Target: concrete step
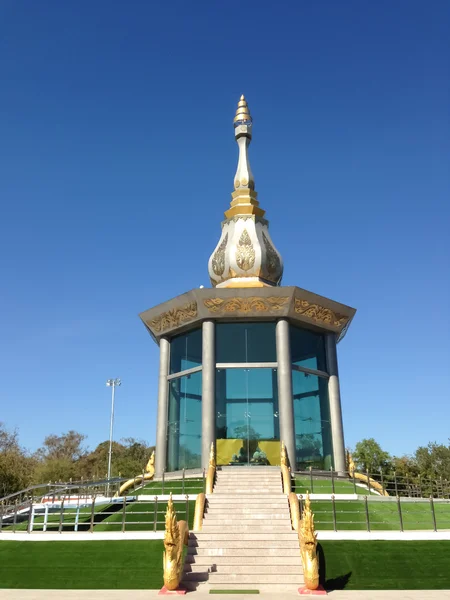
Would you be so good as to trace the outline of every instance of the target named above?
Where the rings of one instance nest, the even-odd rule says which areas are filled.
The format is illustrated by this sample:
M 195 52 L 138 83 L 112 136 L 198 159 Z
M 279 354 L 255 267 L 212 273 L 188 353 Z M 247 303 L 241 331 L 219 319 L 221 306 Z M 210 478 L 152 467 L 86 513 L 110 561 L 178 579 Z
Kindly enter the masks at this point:
M 211 500 L 214 502 L 216 500 L 233 500 L 237 502 L 248 503 L 257 499 L 259 494 L 257 494 L 246 492 L 244 495 L 244 493 L 237 495 L 229 493 L 213 493 L 212 495 L 208 495 L 208 501 Z M 263 496 L 260 496 L 261 502 L 265 502 L 271 500 L 279 499 L 283 499 L 286 501 L 287 496 L 281 493 L 268 493 Z
M 217 481 L 271 481 L 269 482 L 281 481 L 281 475 L 279 472 L 278 474 L 270 475 L 266 474 L 262 475 L 258 475 L 244 474 L 240 475 L 230 474 L 219 474 L 215 477 Z
M 230 546 L 225 542 L 221 542 L 220 546 L 211 542 L 210 547 L 205 547 L 209 542 L 204 543 L 198 547 L 190 546 L 187 550 L 187 556 L 198 558 L 209 558 L 213 556 L 217 559 L 234 558 L 238 559 L 238 564 L 242 564 L 242 557 L 257 559 L 269 559 L 272 561 L 276 559 L 295 558 L 296 561 L 300 560 L 300 554 L 298 539 L 296 542 L 282 542 L 278 545 L 271 542 L 264 543 L 260 545 L 256 542 L 250 542 L 246 544 L 241 544 L 237 548 L 235 544 Z
M 303 574 L 283 574 L 281 577 L 277 574 L 256 574 L 216 573 L 209 573 L 209 578 L 208 580 L 210 584 L 217 584 L 221 583 L 230 584 L 252 584 L 257 586 L 262 583 L 271 583 L 275 584 L 284 583 L 300 584 L 303 583 Z M 197 573 L 188 574 L 187 572 L 186 577 L 198 575 Z
M 192 588 L 187 587 L 187 589 L 199 589 L 199 591 L 208 593 L 211 590 L 257 590 L 261 593 L 265 593 L 268 596 L 277 594 L 278 598 L 282 593 L 291 596 L 297 596 L 299 587 L 304 587 L 304 582 L 303 577 L 299 575 L 299 581 L 295 584 L 287 584 L 280 582 L 276 584 L 270 583 L 261 583 L 257 585 L 253 584 L 246 584 L 242 583 L 237 585 L 235 584 L 213 584 L 210 582 L 202 584 L 187 584 L 193 586 Z
M 212 564 L 221 565 L 252 565 L 256 566 L 269 565 L 276 565 L 285 566 L 290 565 L 301 566 L 301 560 L 299 550 L 289 550 L 290 555 L 280 555 L 278 550 L 277 554 L 272 556 L 260 555 L 250 556 L 246 550 L 244 554 L 210 554 L 186 555 L 186 564 L 191 564 L 208 566 Z
M 226 535 L 236 534 L 239 535 L 243 533 L 259 534 L 288 533 L 292 530 L 291 524 L 284 523 L 275 525 L 262 525 L 258 523 L 243 524 L 235 523 L 231 520 L 222 523 L 214 524 L 203 523 L 202 532 L 200 533 L 209 534 L 224 534 L 224 527 L 226 527 Z
M 189 538 L 189 545 L 197 545 L 201 543 L 210 541 L 215 543 L 216 547 L 222 545 L 221 542 L 235 542 L 239 541 L 243 543 L 252 541 L 259 542 L 276 542 L 295 541 L 298 545 L 298 537 L 297 532 L 291 531 L 271 533 L 267 532 L 242 532 L 238 527 L 239 531 L 235 533 L 228 532 L 224 533 L 222 528 L 220 532 L 204 532 L 204 531 L 191 534 Z
M 217 540 L 217 535 L 210 535 L 208 539 L 197 540 L 193 539 L 189 539 L 187 552 L 190 554 L 196 554 L 199 550 L 200 552 L 211 550 L 215 552 L 225 552 L 237 550 L 242 550 L 247 553 L 259 552 L 269 555 L 273 549 L 278 554 L 279 552 L 294 549 L 299 553 L 299 541 L 297 535 L 285 534 L 276 534 L 275 539 L 267 540 L 267 534 L 255 539 L 255 535 L 249 537 L 252 539 L 241 539 L 243 535 L 249 534 L 243 534 L 240 536 L 235 536 L 239 539 L 226 540 L 228 539 Z M 279 539 L 282 535 L 284 539 Z
M 245 507 L 249 507 L 249 502 L 242 502 L 224 498 L 217 497 L 212 500 L 208 500 L 207 505 L 206 504 L 207 510 L 214 508 L 228 507 L 233 510 Z M 251 506 L 259 509 L 266 508 L 275 508 L 279 507 L 285 508 L 288 504 L 285 496 L 279 500 L 273 498 L 269 501 L 265 502 L 256 498 L 251 501 Z
M 206 569 L 204 571 L 200 572 L 186 572 L 183 574 L 182 581 L 182 585 L 185 585 L 186 582 L 195 582 L 208 581 L 210 574 Z
M 234 506 L 232 512 L 234 514 L 253 514 L 256 512 L 259 514 L 270 514 L 274 513 L 281 514 L 289 514 L 289 510 L 287 502 L 283 500 L 283 505 L 277 505 L 274 507 L 267 507 L 263 504 L 260 504 L 249 507 L 250 506 L 240 505 Z M 205 514 L 213 514 L 222 513 L 224 509 L 221 505 L 210 505 L 205 509 Z M 223 506 L 230 506 L 227 502 L 227 504 Z
M 290 516 L 288 511 L 278 512 L 246 512 L 248 513 L 233 511 L 226 511 L 218 510 L 215 512 L 208 512 L 205 514 L 203 523 L 231 518 L 239 520 L 283 520 L 290 520 Z
M 207 568 L 206 565 L 188 564 L 184 564 L 184 573 L 204 573 L 206 568 L 209 573 L 247 575 L 256 575 L 277 574 L 281 577 L 294 574 L 299 575 L 303 575 L 301 564 L 293 565 L 257 565 L 253 564 L 229 565 L 216 564 L 213 560 Z
M 281 494 L 281 487 L 267 488 L 260 488 L 256 487 L 254 488 L 250 487 L 246 488 L 240 488 L 219 486 L 219 487 L 214 488 L 214 494 L 237 494 L 235 495 L 245 494 L 249 495 L 250 494 L 264 495 L 269 494 Z

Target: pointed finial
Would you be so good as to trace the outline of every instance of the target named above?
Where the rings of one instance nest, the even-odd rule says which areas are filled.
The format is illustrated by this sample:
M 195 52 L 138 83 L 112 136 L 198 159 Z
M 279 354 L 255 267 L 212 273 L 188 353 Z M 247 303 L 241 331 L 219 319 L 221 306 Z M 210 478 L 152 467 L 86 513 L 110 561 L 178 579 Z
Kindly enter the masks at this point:
M 240 99 L 238 103 L 238 106 L 234 120 L 235 126 L 237 122 L 248 121 L 251 123 L 252 119 L 247 102 L 244 95 L 241 95 Z

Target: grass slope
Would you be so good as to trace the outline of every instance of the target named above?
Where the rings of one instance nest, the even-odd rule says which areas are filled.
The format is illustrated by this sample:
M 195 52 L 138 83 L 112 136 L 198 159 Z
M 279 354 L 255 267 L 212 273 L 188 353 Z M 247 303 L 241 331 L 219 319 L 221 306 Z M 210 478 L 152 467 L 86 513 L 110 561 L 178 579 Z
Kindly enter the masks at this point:
M 321 557 L 320 572 L 322 583 L 326 589 L 370 590 L 389 589 L 395 590 L 430 589 L 450 589 L 450 541 L 431 541 L 427 542 L 417 541 L 398 542 L 380 541 L 324 541 L 320 543 Z
M 163 541 L 140 541 L 44 542 L 28 542 L 0 541 L 0 588 L 55 589 L 159 589 L 163 582 L 162 564 Z M 399 542 L 375 541 L 371 542 L 345 541 L 324 541 L 319 544 L 320 570 L 322 582 L 328 590 L 339 589 L 359 590 L 394 589 L 450 589 L 450 541 L 417 541 Z
M 162 587 L 163 577 L 162 564 L 163 544 L 162 540 L 152 541 L 100 541 L 84 542 L 80 541 L 70 542 L 59 541 L 51 542 L 28 542 L 0 541 L 0 588 L 53 589 L 157 589 Z
M 136 502 L 127 506 L 125 517 L 125 531 L 154 531 L 155 503 L 140 502 Z M 123 514 L 122 509 L 116 513 L 108 517 L 100 523 L 94 527 L 94 532 L 105 531 L 121 531 Z M 167 507 L 167 502 L 158 502 L 157 508 L 157 531 L 162 531 L 165 527 L 165 515 Z M 186 502 L 173 501 L 178 520 L 186 520 Z M 189 501 L 189 514 L 188 521 L 190 529 L 192 529 L 195 509 L 195 501 Z
M 363 500 L 356 501 L 335 501 L 337 531 L 350 530 L 367 530 L 365 508 Z M 400 530 L 400 518 L 396 502 L 386 501 L 368 501 L 369 522 L 371 530 Z M 401 505 L 404 530 L 432 530 L 434 525 L 429 501 L 415 502 L 405 502 Z M 333 514 L 331 501 L 316 501 L 312 500 L 310 505 L 315 516 L 315 523 L 317 530 L 333 530 Z M 434 506 L 437 526 L 438 529 L 450 529 L 450 502 L 440 503 L 435 502 Z

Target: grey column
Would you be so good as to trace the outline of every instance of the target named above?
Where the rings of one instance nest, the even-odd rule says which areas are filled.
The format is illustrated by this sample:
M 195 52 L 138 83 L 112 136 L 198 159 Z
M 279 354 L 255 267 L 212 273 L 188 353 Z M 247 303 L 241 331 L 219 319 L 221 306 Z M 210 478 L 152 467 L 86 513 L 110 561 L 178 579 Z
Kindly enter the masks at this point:
M 211 320 L 203 321 L 202 330 L 202 467 L 207 468 L 209 463 L 209 458 L 211 443 L 215 443 L 216 436 L 215 427 L 215 362 L 215 323 Z
M 169 370 L 169 366 L 170 344 L 169 340 L 165 338 L 160 338 L 160 361 L 159 374 L 158 397 L 157 422 L 156 447 L 155 454 L 155 477 L 161 477 L 163 472 L 166 467 L 167 441 L 168 405 L 168 384 L 167 377 Z
M 335 333 L 326 335 L 326 347 L 328 371 L 329 375 L 328 387 L 328 391 L 330 410 L 330 416 L 333 445 L 334 467 L 337 472 L 344 474 L 346 471 L 346 462 L 342 415 L 341 404 L 339 379 L 337 358 L 336 337 Z
M 292 389 L 292 374 L 290 344 L 289 329 L 289 322 L 285 319 L 279 319 L 276 325 L 276 345 L 278 368 L 277 372 L 278 382 L 279 415 L 280 427 L 280 440 L 284 442 L 292 471 L 296 469 L 296 458 L 295 435 Z

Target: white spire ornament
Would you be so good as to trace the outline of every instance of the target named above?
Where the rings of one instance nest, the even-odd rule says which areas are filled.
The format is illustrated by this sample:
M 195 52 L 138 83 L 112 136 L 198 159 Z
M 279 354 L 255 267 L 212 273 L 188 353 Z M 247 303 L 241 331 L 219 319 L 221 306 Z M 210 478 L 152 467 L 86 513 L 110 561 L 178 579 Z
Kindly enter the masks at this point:
M 268 229 L 268 221 L 264 217 L 265 211 L 259 207 L 253 175 L 249 164 L 248 149 L 252 136 L 252 118 L 245 98 L 242 94 L 240 99 L 234 120 L 235 136 L 239 149 L 239 156 L 230 209 L 225 212 L 226 219 L 222 224 L 222 235 L 208 263 L 208 269 L 211 282 L 214 287 L 256 287 L 275 286 L 280 284 L 283 271 L 282 259 L 272 242 Z

